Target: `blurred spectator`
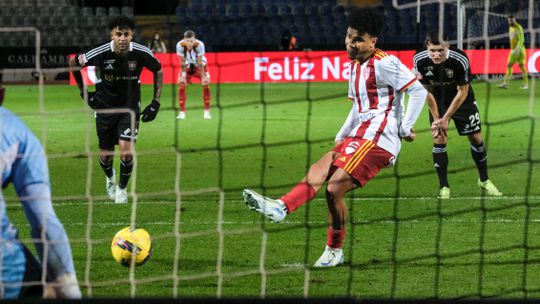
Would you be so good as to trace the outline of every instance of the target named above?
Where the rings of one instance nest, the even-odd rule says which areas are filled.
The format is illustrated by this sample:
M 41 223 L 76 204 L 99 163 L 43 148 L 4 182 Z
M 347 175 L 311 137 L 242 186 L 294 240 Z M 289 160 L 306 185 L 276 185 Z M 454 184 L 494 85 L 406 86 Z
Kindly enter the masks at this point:
M 160 37 L 159 33 L 156 32 L 153 36 L 153 37 L 152 41 L 148 44 L 148 47 L 152 52 L 157 53 L 165 53 L 167 52 L 167 48 L 165 44 L 160 38 Z
M 299 49 L 297 38 L 293 35 L 292 34 L 290 30 L 287 29 L 282 33 L 281 37 L 281 41 L 280 48 L 278 49 L 285 51 L 294 51 Z

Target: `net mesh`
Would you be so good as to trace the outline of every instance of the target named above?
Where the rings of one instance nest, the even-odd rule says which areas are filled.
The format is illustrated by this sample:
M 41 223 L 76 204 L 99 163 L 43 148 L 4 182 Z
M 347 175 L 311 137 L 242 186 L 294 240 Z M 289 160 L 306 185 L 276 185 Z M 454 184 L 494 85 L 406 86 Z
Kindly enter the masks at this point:
M 486 96 L 482 110 L 485 143 L 496 156 L 490 159 L 490 169 L 501 175 L 519 176 L 519 182 L 509 182 L 517 190 L 498 200 L 461 191 L 448 203 L 435 198 L 432 191 L 415 190 L 417 183 L 427 183 L 436 175 L 431 168 L 403 166 L 402 162 L 415 162 L 416 156 L 405 153 L 396 166 L 383 172 L 373 181 L 375 185 L 351 193 L 347 198 L 349 213 L 345 246 L 347 264 L 332 273 L 315 271 L 311 266 L 324 247 L 324 232 L 327 226 L 324 199 L 320 196 L 281 226 L 275 226 L 239 207 L 242 187 L 253 187 L 270 196 L 277 196 L 290 188 L 333 141 L 333 137 L 318 131 L 320 114 L 328 109 L 327 105 L 346 95 L 345 86 L 339 94 L 317 91 L 317 83 L 307 82 L 300 96 L 285 96 L 280 85 L 262 82 L 250 97 L 240 102 L 228 104 L 232 98 L 223 97 L 236 92 L 231 85 L 215 84 L 213 101 L 214 124 L 209 127 L 200 124 L 166 123 L 171 146 L 140 143 L 136 151 L 136 166 L 130 182 L 130 205 L 122 209 L 104 200 L 101 171 L 97 162 L 92 114 L 88 109 L 57 110 L 47 104 L 42 70 L 37 59 L 35 69 L 38 73 L 38 109 L 17 111 L 24 119 L 40 118 L 41 139 L 46 149 L 56 141 L 55 121 L 78 115 L 86 122 L 77 131 L 84 136 L 84 144 L 64 151 L 56 149 L 47 153 L 53 174 L 70 169 L 61 164 L 67 158 L 85 158 L 84 172 L 62 172 L 67 178 L 53 177 L 53 183 L 80 178 L 79 193 L 60 191 L 54 197 L 55 205 L 68 232 L 75 254 L 79 279 L 85 295 L 91 297 L 118 294 L 126 296 L 216 296 L 265 297 L 277 295 L 310 297 L 429 298 L 538 297 L 537 276 L 540 242 L 536 241 L 539 197 L 535 184 L 538 180 L 538 108 L 535 97 L 535 78 L 531 79 L 527 110 L 520 115 L 499 119 L 490 102 L 496 93 L 491 82 L 473 83 L 485 88 Z M 528 46 L 535 47 L 536 19 L 540 15 L 533 1 L 521 1 L 518 9 L 512 10 L 513 1 L 463 1 L 465 46 L 489 48 L 507 40 L 506 13 L 513 13 L 526 30 Z M 109 244 L 114 232 L 125 226 L 143 227 L 149 230 L 156 245 L 153 259 L 158 266 L 131 267 L 128 272 L 110 268 Z M 448 31 L 455 22 L 450 20 L 457 10 L 457 1 L 422 1 L 421 11 L 430 7 L 441 19 L 428 21 L 434 26 L 438 21 Z M 241 125 L 236 128 L 253 128 L 244 135 L 251 139 L 241 143 L 226 141 L 238 135 L 230 132 L 230 119 L 240 120 L 244 112 L 259 123 Z M 520 148 L 503 149 L 499 139 L 506 129 L 518 129 L 523 137 Z M 287 138 L 276 122 L 288 106 L 296 112 L 290 127 L 302 130 Z M 451 173 L 461 179 L 477 173 L 471 162 L 457 162 Z M 176 112 L 176 89 L 173 85 L 161 117 Z M 416 1 L 392 1 L 396 11 L 406 10 L 414 17 Z M 258 154 L 249 165 L 238 165 L 247 154 Z M 150 175 L 141 168 L 157 166 L 158 174 Z M 32 29 L 0 28 L 0 32 L 17 30 L 37 32 Z M 75 212 L 87 214 L 71 218 L 70 206 L 75 206 Z M 209 136 L 209 142 L 202 143 L 196 140 L 197 136 Z M 429 137 L 429 129 L 419 129 L 419 136 Z M 212 291 L 202 292 L 194 286 L 203 284 Z M 151 215 L 161 209 L 170 210 L 156 218 Z M 164 287 L 148 293 L 144 290 L 153 285 Z M 285 178 L 275 178 L 287 170 L 293 171 Z M 200 111 L 202 106 L 188 106 L 189 111 Z M 160 166 L 155 164 L 155 158 L 168 163 Z M 283 158 L 295 158 L 282 166 Z M 500 234 L 517 236 L 497 239 Z M 27 245 L 37 240 L 22 239 Z M 509 276 L 513 279 L 511 284 L 504 280 Z M 423 140 L 428 152 L 429 140 Z M 17 200 L 8 196 L 8 204 Z M 338 287 L 327 280 L 337 280 Z M 149 182 L 153 187 L 139 186 Z M 462 228 L 476 230 L 472 234 Z M 457 39 L 455 31 L 449 35 Z

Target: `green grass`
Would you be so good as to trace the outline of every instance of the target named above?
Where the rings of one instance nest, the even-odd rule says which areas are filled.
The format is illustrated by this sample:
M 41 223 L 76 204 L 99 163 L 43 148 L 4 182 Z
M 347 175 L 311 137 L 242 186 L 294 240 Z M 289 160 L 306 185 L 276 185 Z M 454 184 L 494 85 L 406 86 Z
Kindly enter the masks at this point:
M 346 98 L 347 83 L 283 84 L 226 84 L 213 87 L 213 120 L 202 120 L 201 88 L 196 85 L 188 87 L 188 111 L 186 121 L 175 121 L 175 94 L 169 85 L 164 88 L 161 110 L 155 122 L 140 124 L 136 172 L 130 183 L 130 190 L 137 195 L 135 204 L 115 205 L 105 199 L 103 174 L 97 161 L 97 142 L 92 112 L 83 105 L 74 87 L 48 84 L 44 90 L 44 103 L 40 107 L 37 86 L 8 86 L 5 106 L 19 114 L 44 143 L 48 154 L 55 208 L 70 237 L 78 276 L 85 295 L 96 297 L 150 296 L 211 297 L 217 296 L 258 297 L 263 293 L 269 297 L 327 297 L 350 296 L 361 298 L 475 298 L 480 297 L 519 298 L 525 296 L 540 297 L 540 167 L 540 103 L 529 104 L 529 91 L 519 91 L 517 81 L 510 90 L 492 89 L 489 105 L 486 101 L 487 83 L 475 83 L 474 87 L 482 117 L 484 138 L 488 146 L 490 177 L 506 195 L 499 199 L 483 198 L 476 185 L 478 176 L 470 155 L 468 141 L 452 129 L 449 141 L 451 200 L 440 202 L 436 199 L 438 184 L 433 167 L 426 109 L 417 123 L 418 139 L 412 144 L 404 143 L 397 166 L 384 170 L 364 188 L 354 191 L 348 199 L 350 215 L 345 244 L 346 265 L 333 269 L 318 270 L 310 267 L 322 252 L 326 239 L 326 204 L 322 194 L 278 225 L 266 222 L 256 213 L 249 211 L 241 200 L 241 189 L 250 187 L 272 196 L 282 195 L 303 176 L 309 165 L 333 146 L 333 138 L 348 113 L 350 105 Z M 110 255 L 110 242 L 116 232 L 132 222 L 152 233 L 155 253 L 147 264 L 135 270 L 132 283 L 129 269 L 116 264 Z M 29 228 L 12 189 L 7 188 L 9 218 L 20 228 L 22 240 L 29 240 Z M 150 99 L 151 87 L 143 88 L 143 107 Z

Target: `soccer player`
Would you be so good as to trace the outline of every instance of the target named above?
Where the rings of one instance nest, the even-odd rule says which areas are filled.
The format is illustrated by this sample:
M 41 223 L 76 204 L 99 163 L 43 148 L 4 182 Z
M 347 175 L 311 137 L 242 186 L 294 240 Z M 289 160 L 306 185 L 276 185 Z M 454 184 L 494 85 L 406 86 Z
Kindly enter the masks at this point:
M 447 134 L 449 120 L 452 119 L 460 136 L 467 136 L 470 142 L 471 155 L 477 167 L 480 177 L 477 185 L 490 196 L 501 196 L 502 194 L 488 178 L 487 161 L 487 152 L 482 139 L 480 115 L 477 107 L 471 82 L 472 78 L 469 60 L 464 52 L 455 48 L 450 48 L 446 34 L 440 35 L 438 31 L 430 31 L 427 36 L 425 43 L 427 49 L 419 52 L 413 57 L 414 68 L 421 82 L 429 92 L 427 100 L 430 113 L 430 120 L 433 138 L 433 160 L 439 179 L 440 188 L 438 198 L 443 199 L 450 199 L 450 188 L 447 176 L 448 158 L 446 147 L 448 139 Z
M 525 65 L 526 59 L 526 55 L 524 43 L 524 32 L 522 26 L 516 22 L 516 18 L 511 15 L 508 17 L 509 31 L 509 36 L 510 46 L 511 50 L 508 57 L 507 70 L 504 79 L 502 83 L 497 86 L 500 88 L 507 89 L 509 80 L 512 74 L 512 66 L 517 63 L 522 72 L 523 82 L 521 89 L 528 90 L 528 74 Z
M 357 9 L 349 14 L 345 43 L 349 59 L 351 59 L 348 97 L 352 102 L 350 113 L 335 138 L 336 146 L 312 165 L 304 178 L 288 193 L 276 200 L 265 197 L 248 188 L 243 191 L 244 201 L 251 209 L 263 214 L 272 221 L 281 222 L 287 214 L 292 212 L 305 203 L 313 199 L 325 182 L 329 224 L 326 247 L 323 253 L 313 266 L 318 267 L 333 267 L 344 263 L 344 255 L 342 249 L 347 211 L 344 199 L 347 192 L 366 185 L 384 167 L 393 165 L 401 149 L 401 139 L 412 142 L 415 137 L 413 126 L 423 107 L 427 93 L 414 74 L 394 56 L 387 54 L 376 47 L 381 27 L 380 19 L 374 10 L 366 9 Z M 410 96 L 406 111 L 404 104 L 404 92 Z
M 207 60 L 205 56 L 205 44 L 200 40 L 196 39 L 195 31 L 189 30 L 184 33 L 184 38 L 176 44 L 176 50 L 178 57 L 179 55 L 181 71 L 178 76 L 179 91 L 178 93 L 180 112 L 176 118 L 182 120 L 186 118 L 186 112 L 185 108 L 186 102 L 186 90 L 187 84 L 191 84 L 193 77 L 200 79 L 203 89 L 204 119 L 211 119 L 210 108 L 210 101 L 211 97 L 209 83 L 210 85 L 210 76 L 207 65 Z
M 38 140 L 25 124 L 7 109 L 0 107 L 0 183 L 3 189 L 12 183 L 21 202 L 28 221 L 31 227 L 31 236 L 36 241 L 35 246 L 41 262 L 37 262 L 31 253 L 18 239 L 18 231 L 10 222 L 6 213 L 6 203 L 0 190 L 0 253 L 0 272 L 1 276 L 0 293 L 0 299 L 13 299 L 27 297 L 47 297 L 70 298 L 74 299 L 81 298 L 81 294 L 76 276 L 69 242 L 64 228 L 53 210 L 47 161 L 42 147 Z M 0 105 L 2 104 L 4 93 L 0 78 Z M 46 281 L 45 287 L 41 284 L 44 277 Z
M 86 100 L 89 106 L 96 111 L 95 118 L 100 151 L 99 162 L 106 176 L 106 190 L 110 199 L 114 199 L 116 203 L 126 203 L 128 199 L 126 189 L 133 167 L 133 151 L 138 132 L 140 114 L 142 122 L 148 122 L 154 120 L 159 110 L 163 76 L 161 64 L 147 47 L 132 41 L 135 24 L 129 17 L 120 16 L 113 19 L 109 24 L 111 41 L 79 54 L 70 60 L 70 66 L 82 97 Z M 153 72 L 154 82 L 153 98 L 150 104 L 140 113 L 140 88 L 139 77 L 144 67 Z M 100 79 L 97 83 L 95 92 L 89 92 L 85 90 L 80 69 L 86 66 L 95 66 Z M 120 155 L 120 174 L 118 185 L 116 185 L 116 176 L 113 164 L 115 145 L 119 145 Z

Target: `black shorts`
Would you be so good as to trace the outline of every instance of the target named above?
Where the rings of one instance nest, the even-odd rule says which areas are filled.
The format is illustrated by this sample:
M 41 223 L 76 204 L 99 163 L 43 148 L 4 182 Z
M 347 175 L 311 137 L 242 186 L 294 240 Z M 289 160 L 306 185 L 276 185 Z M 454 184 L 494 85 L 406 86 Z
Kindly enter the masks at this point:
M 135 142 L 137 137 L 139 125 L 139 114 L 135 113 L 134 121 L 132 122 L 133 112 L 123 112 L 121 113 L 96 113 L 95 117 L 99 148 L 104 149 L 110 149 L 117 145 L 119 140 L 130 141 Z
M 480 115 L 475 101 L 469 103 L 465 103 L 460 106 L 451 118 L 453 120 L 459 135 L 463 136 L 475 134 L 481 132 L 481 126 Z M 439 115 L 442 116 L 446 112 L 446 108 L 442 109 L 438 104 Z M 432 113 L 429 113 L 430 126 L 433 121 Z

